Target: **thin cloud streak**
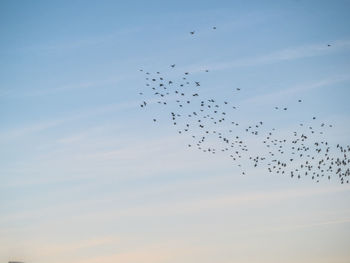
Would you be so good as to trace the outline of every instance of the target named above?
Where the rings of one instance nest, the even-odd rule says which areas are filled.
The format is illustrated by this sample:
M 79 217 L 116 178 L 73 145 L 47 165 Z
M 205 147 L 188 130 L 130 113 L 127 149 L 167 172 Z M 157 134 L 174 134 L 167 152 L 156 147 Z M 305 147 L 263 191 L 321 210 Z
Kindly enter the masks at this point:
M 293 224 L 289 223 L 287 226 L 287 224 L 283 224 L 283 225 L 278 227 L 276 226 L 266 228 L 261 231 L 265 233 L 278 232 L 287 232 L 299 230 L 304 229 L 320 227 L 332 225 L 337 225 L 346 224 L 350 223 L 350 218 L 348 217 L 344 217 L 346 218 L 331 220 L 325 220 L 313 222 L 302 224 Z
M 267 205 L 279 203 L 289 200 L 341 193 L 349 191 L 347 186 L 337 186 L 335 187 L 292 189 L 273 191 L 269 190 L 264 192 L 257 193 L 256 191 L 248 193 L 218 195 L 207 198 L 194 198 L 191 200 L 179 201 L 159 200 L 155 203 L 143 204 L 144 205 L 129 206 L 124 208 L 120 207 L 117 211 L 92 211 L 93 202 L 98 207 L 103 207 L 104 202 L 113 202 L 113 198 L 109 197 L 104 199 L 89 201 L 91 202 L 81 201 L 68 204 L 64 204 L 53 207 L 41 208 L 37 211 L 33 210 L 25 212 L 10 214 L 0 220 L 2 224 L 16 220 L 25 220 L 39 218 L 43 214 L 58 214 L 60 210 L 65 211 L 74 211 L 79 208 L 80 211 L 85 206 L 89 207 L 88 212 L 74 215 L 72 214 L 69 219 L 71 222 L 78 221 L 82 219 L 96 221 L 115 220 L 116 218 L 135 217 L 146 217 L 159 215 L 163 216 L 190 215 L 216 211 L 221 209 L 225 209 L 245 205 L 263 207 Z M 56 218 L 60 221 L 64 219 Z M 50 224 L 56 219 L 52 219 Z
M 345 82 L 350 80 L 350 75 L 346 74 L 342 75 L 338 75 L 334 76 L 310 83 L 307 83 L 301 84 L 288 88 L 275 92 L 265 94 L 257 96 L 241 101 L 242 104 L 250 104 L 252 103 L 257 104 L 255 103 L 264 104 L 269 104 L 281 98 L 288 97 L 288 96 L 304 92 L 315 89 L 317 89 L 325 87 L 339 83 Z
M 344 40 L 340 40 L 332 41 L 332 46 L 330 47 L 327 46 L 328 43 L 324 43 L 312 44 L 290 48 L 285 49 L 277 51 L 271 53 L 250 58 L 245 58 L 219 63 L 215 63 L 209 64 L 205 67 L 191 66 L 189 67 L 191 72 L 201 72 L 206 69 L 213 71 L 225 70 L 238 67 L 251 67 L 263 65 L 276 63 L 284 61 L 290 61 L 305 58 L 326 55 L 338 52 L 346 51 L 350 49 L 350 40 L 346 39 Z
M 103 80 L 94 81 L 90 81 L 72 84 L 68 84 L 55 87 L 51 88 L 44 88 L 28 90 L 27 89 L 23 90 L 7 89 L 0 91 L 0 98 L 27 97 L 33 97 L 49 95 L 58 93 L 63 92 L 70 92 L 68 91 L 87 89 L 95 88 L 106 85 L 112 85 L 117 84 L 125 80 L 130 79 L 135 76 L 132 74 L 128 74 L 130 75 L 126 75 L 115 77 L 114 76 Z
M 19 137 L 29 135 L 27 134 L 35 133 L 39 132 L 62 125 L 68 122 L 80 119 L 85 118 L 116 111 L 121 111 L 129 109 L 135 108 L 139 105 L 139 101 L 130 101 L 128 102 L 112 104 L 91 109 L 83 110 L 79 112 L 73 113 L 70 116 L 58 118 L 55 120 L 40 122 L 16 128 L 6 131 L 0 132 L 0 141 L 6 141 L 15 139 Z

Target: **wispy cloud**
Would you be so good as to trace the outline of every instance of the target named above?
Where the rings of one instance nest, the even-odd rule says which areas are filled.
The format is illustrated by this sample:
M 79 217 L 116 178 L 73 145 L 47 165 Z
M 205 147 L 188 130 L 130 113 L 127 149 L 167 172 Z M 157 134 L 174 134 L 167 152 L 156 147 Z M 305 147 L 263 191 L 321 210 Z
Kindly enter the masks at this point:
M 306 228 L 322 226 L 328 225 L 341 224 L 345 224 L 350 222 L 350 218 L 342 218 L 344 219 L 331 220 L 325 221 L 321 221 L 307 224 L 303 224 L 294 226 L 292 227 L 296 229 L 301 228 Z
M 111 211 L 98 208 L 105 207 L 105 203 L 115 203 L 116 206 L 120 196 L 106 196 L 103 198 L 86 201 L 75 201 L 68 204 L 60 204 L 54 207 L 50 206 L 39 210 L 23 211 L 19 213 L 9 214 L 0 220 L 2 224 L 9 222 L 39 218 L 44 213 L 49 215 L 54 211 L 68 212 L 77 210 L 81 211 L 85 209 L 86 213 L 72 214 L 69 218 L 57 218 L 57 220 L 69 220 L 72 222 L 78 222 L 82 219 L 95 221 L 116 220 L 117 218 L 134 217 L 172 216 L 181 215 L 192 215 L 217 211 L 218 212 L 230 208 L 243 206 L 260 207 L 264 207 L 273 204 L 280 204 L 289 200 L 296 200 L 306 198 L 329 195 L 347 192 L 348 186 L 329 186 L 321 188 L 311 187 L 305 187 L 301 189 L 292 189 L 274 190 L 268 189 L 259 192 L 253 191 L 243 193 L 217 194 L 204 197 L 200 195 L 180 200 L 159 199 L 145 204 L 138 204 L 125 206 L 121 204 L 118 205 L 118 209 Z M 175 187 L 168 184 L 160 189 L 153 189 L 152 191 L 161 191 L 166 192 Z M 141 196 L 150 190 L 144 188 L 141 193 L 137 193 Z M 205 184 L 213 184 L 213 180 L 206 180 Z M 199 183 L 197 181 L 191 183 L 192 187 Z M 126 195 L 123 202 L 127 201 Z M 89 208 L 87 211 L 84 207 Z
M 58 93 L 78 90 L 98 88 L 102 86 L 114 85 L 119 83 L 125 80 L 130 79 L 135 75 L 131 74 L 127 74 L 119 75 L 119 77 L 117 72 L 115 75 L 102 80 L 90 81 L 79 82 L 81 83 L 68 84 L 54 87 L 50 87 L 31 89 L 25 89 L 7 88 L 0 90 L 0 98 L 16 97 L 34 97 L 39 96 L 50 95 Z
M 212 71 L 226 70 L 231 68 L 242 67 L 250 67 L 263 65 L 276 63 L 284 61 L 290 61 L 305 58 L 326 55 L 338 52 L 346 51 L 350 49 L 350 40 L 346 39 L 344 40 L 340 40 L 332 41 L 332 45 L 329 47 L 327 42 L 306 45 L 288 48 L 280 50 L 266 54 L 249 58 L 242 58 L 231 61 L 213 63 L 203 66 L 198 66 L 196 65 L 190 66 L 191 72 L 199 72 L 204 70 L 202 69 L 209 69 Z
M 119 40 L 120 38 L 128 36 L 139 32 L 144 29 L 144 26 L 129 26 L 128 28 L 124 28 L 106 33 L 102 34 L 99 34 L 71 36 L 68 38 L 54 39 L 54 41 L 37 43 L 30 45 L 18 47 L 10 50 L 20 52 L 59 52 L 71 50 L 97 46 L 107 43 L 112 43 Z
M 97 88 L 101 86 L 108 85 L 116 84 L 130 77 L 131 76 L 124 75 L 123 76 L 117 77 L 112 77 L 104 80 L 98 81 L 84 82 L 82 83 L 65 85 L 57 87 L 33 90 L 23 93 L 21 93 L 21 95 L 26 96 L 37 96 L 41 95 L 52 94 L 61 92 L 65 92 L 73 90 L 86 89 L 93 88 Z
M 257 96 L 252 97 L 245 100 L 241 101 L 241 104 L 250 104 L 255 103 L 253 104 L 259 103 L 268 104 L 282 98 L 286 98 L 286 97 L 311 90 L 325 87 L 339 83 L 345 82 L 350 80 L 350 74 L 344 74 L 342 75 L 337 75 L 326 78 L 312 82 L 299 84 L 285 89 L 281 89 L 277 91 Z
M 83 110 L 71 113 L 69 116 L 63 116 L 54 120 L 51 120 L 29 124 L 15 128 L 10 129 L 0 132 L 0 141 L 6 141 L 15 139 L 30 134 L 36 133 L 62 125 L 72 121 L 89 117 L 96 116 L 110 112 L 121 111 L 128 109 L 135 108 L 139 106 L 139 101 L 130 101 L 128 102 L 111 104 Z

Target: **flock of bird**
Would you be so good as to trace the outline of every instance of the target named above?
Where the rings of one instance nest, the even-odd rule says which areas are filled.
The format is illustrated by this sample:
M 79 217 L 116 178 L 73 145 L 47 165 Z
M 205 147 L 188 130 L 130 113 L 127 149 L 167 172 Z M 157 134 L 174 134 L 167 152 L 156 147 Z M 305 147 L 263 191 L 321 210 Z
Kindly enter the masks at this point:
M 223 154 L 230 158 L 232 162 L 240 168 L 242 175 L 246 175 L 246 165 L 266 168 L 267 173 L 284 175 L 299 179 L 303 177 L 309 177 L 317 183 L 324 178 L 329 180 L 334 177 L 339 179 L 340 183 L 349 183 L 350 170 L 349 145 L 345 146 L 340 145 L 332 146 L 327 140 L 318 138 L 329 128 L 333 128 L 332 124 L 318 123 L 316 117 L 312 117 L 308 123 L 302 123 L 287 135 L 280 134 L 275 128 L 269 129 L 262 119 L 256 123 L 246 126 L 232 119 L 239 107 L 228 100 L 224 101 L 219 101 L 214 98 L 205 98 L 200 95 L 201 82 L 190 77 L 192 72 L 183 72 L 179 79 L 167 79 L 161 72 L 150 73 L 140 68 L 141 73 L 145 74 L 146 89 L 138 94 L 143 97 L 140 106 L 143 110 L 155 103 L 161 105 L 164 113 L 164 107 L 169 110 L 168 117 L 179 135 L 186 135 L 193 141 L 186 146 L 212 155 Z M 273 110 L 287 111 L 289 107 L 283 106 L 275 106 Z M 254 149 L 250 150 L 249 142 L 254 141 Z M 241 88 L 235 88 L 234 92 L 241 93 Z M 174 69 L 177 64 L 171 64 L 169 69 Z M 298 99 L 295 103 L 303 103 L 302 99 Z M 209 70 L 205 69 L 202 73 L 209 74 Z M 158 123 L 157 118 L 153 118 L 153 122 Z M 195 31 L 189 33 L 194 36 Z M 216 30 L 216 26 L 211 29 Z

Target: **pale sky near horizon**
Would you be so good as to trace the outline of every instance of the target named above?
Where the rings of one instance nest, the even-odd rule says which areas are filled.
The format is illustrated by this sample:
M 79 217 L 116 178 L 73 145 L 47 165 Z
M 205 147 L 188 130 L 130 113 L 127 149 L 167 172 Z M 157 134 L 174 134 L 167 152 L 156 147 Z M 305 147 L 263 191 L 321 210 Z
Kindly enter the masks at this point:
M 241 105 L 236 117 L 240 123 L 247 124 L 261 119 L 286 135 L 301 121 L 305 122 L 316 114 L 318 122 L 332 123 L 325 136 L 330 143 L 350 144 L 350 1 L 292 1 L 6 1 L 0 2 L 0 262 L 21 261 L 28 263 L 141 263 L 212 263 L 280 263 L 346 263 L 350 262 L 350 184 L 341 185 L 338 180 L 323 180 L 317 184 L 308 178 L 298 180 L 285 176 L 272 176 L 263 168 L 248 168 L 246 177 L 223 155 L 212 156 L 187 147 L 188 138 L 178 135 L 167 119 L 166 112 L 154 107 L 146 111 L 140 110 L 138 93 L 145 89 L 145 79 L 139 68 L 154 73 L 158 71 L 174 79 L 187 70 L 201 82 L 201 93 L 219 100 L 228 100 Z M 276 105 L 288 105 L 289 111 L 282 115 L 270 109 Z M 232 89 L 241 88 L 239 95 L 232 96 Z M 300 98 L 304 99 L 302 105 L 295 102 Z M 158 122 L 153 124 L 152 117 L 157 116 Z M 203 74 L 203 69 L 210 69 L 209 74 Z M 173 71 L 170 64 L 177 64 Z

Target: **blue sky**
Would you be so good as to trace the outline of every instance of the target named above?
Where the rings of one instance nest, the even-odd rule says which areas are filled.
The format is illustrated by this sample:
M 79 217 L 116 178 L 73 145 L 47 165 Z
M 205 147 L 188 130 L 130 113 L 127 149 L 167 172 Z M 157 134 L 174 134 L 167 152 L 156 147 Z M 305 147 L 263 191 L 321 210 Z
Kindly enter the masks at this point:
M 51 262 L 153 262 L 185 262 L 349 262 L 349 186 L 340 185 L 339 180 L 321 181 L 317 185 L 308 178 L 301 180 L 269 175 L 264 168 L 248 168 L 246 177 L 241 177 L 241 171 L 224 155 L 212 156 L 186 147 L 190 138 L 178 134 L 171 126 L 165 108 L 151 103 L 146 110 L 141 111 L 139 92 L 145 91 L 145 80 L 140 68 L 153 73 L 159 71 L 169 79 L 178 80 L 185 71 L 190 72 L 193 79 L 201 82 L 200 92 L 203 96 L 229 101 L 239 106 L 235 120 L 245 126 L 263 119 L 265 125 L 279 129 L 281 137 L 290 134 L 300 122 L 311 123 L 312 116 L 317 116 L 317 123 L 325 122 L 334 125 L 325 131 L 329 143 L 349 144 L 350 124 L 350 42 L 349 1 L 134 1 L 130 2 L 112 1 L 0 1 L 0 180 L 0 261 Z M 275 112 L 272 107 L 284 105 L 290 109 L 286 113 Z M 231 93 L 238 87 L 242 89 L 240 93 Z M 295 102 L 300 98 L 304 99 L 302 105 Z M 177 67 L 173 70 L 168 66 L 174 63 Z M 158 123 L 151 122 L 156 115 Z M 188 33 L 194 29 L 194 37 Z M 260 151 L 257 145 L 252 151 Z

